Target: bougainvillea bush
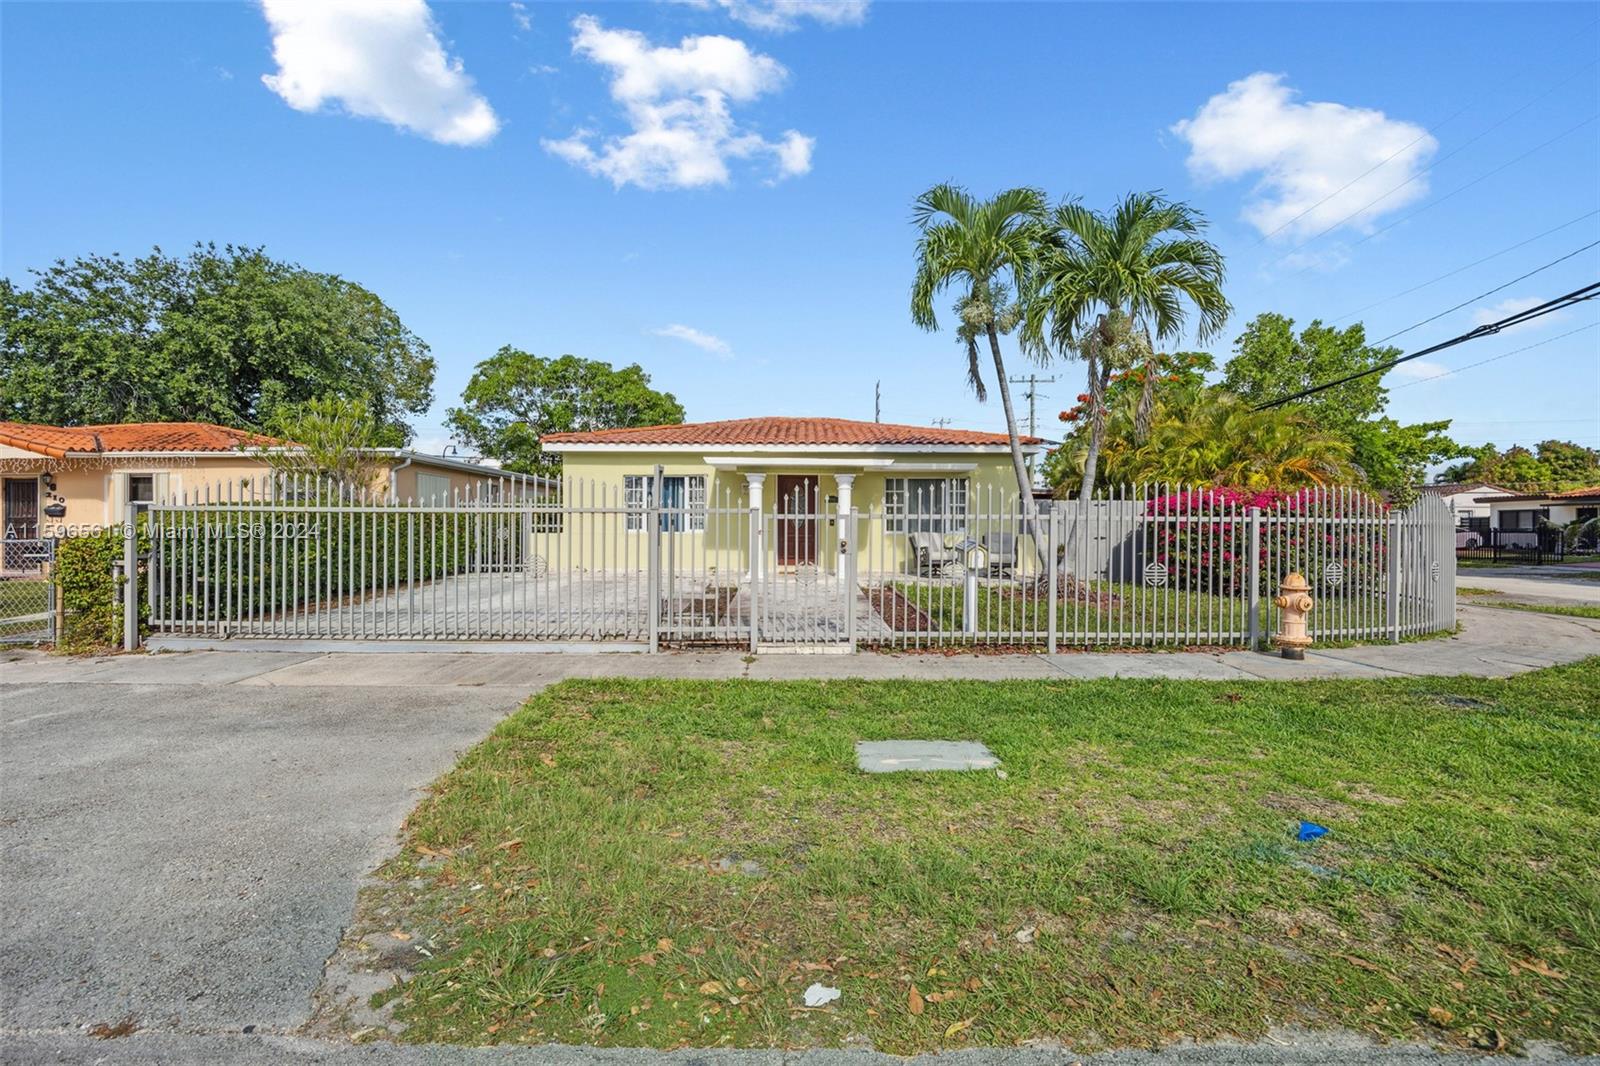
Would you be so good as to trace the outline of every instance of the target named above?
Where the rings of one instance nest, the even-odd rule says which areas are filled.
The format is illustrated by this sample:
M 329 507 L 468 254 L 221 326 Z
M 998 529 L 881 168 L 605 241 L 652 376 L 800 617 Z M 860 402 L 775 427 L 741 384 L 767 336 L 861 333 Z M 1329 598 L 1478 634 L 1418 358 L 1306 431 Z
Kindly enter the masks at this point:
M 1158 563 L 1166 568 L 1167 580 L 1172 586 L 1226 594 L 1242 593 L 1248 581 L 1250 545 L 1249 509 L 1259 508 L 1262 517 L 1259 556 L 1261 593 L 1270 595 L 1281 576 L 1297 570 L 1326 595 L 1351 595 L 1378 587 L 1384 579 L 1387 504 L 1355 491 L 1333 489 L 1257 490 L 1217 487 L 1183 491 L 1153 498 L 1146 503 L 1146 563 Z

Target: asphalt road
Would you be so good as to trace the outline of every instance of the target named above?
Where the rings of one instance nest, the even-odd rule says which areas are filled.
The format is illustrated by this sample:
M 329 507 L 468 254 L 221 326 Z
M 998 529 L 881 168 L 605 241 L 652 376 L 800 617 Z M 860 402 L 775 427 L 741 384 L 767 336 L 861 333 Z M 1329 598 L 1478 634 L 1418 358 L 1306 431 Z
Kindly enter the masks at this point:
M 0 665 L 0 893 L 6 915 L 0 927 L 0 1024 L 9 1032 L 69 1030 L 131 1016 L 142 1028 L 194 1032 L 289 1031 L 303 1022 L 323 967 L 351 913 L 358 880 L 394 849 L 396 831 L 426 784 L 519 703 L 520 692 L 481 689 L 170 687 L 157 684 L 9 684 Z

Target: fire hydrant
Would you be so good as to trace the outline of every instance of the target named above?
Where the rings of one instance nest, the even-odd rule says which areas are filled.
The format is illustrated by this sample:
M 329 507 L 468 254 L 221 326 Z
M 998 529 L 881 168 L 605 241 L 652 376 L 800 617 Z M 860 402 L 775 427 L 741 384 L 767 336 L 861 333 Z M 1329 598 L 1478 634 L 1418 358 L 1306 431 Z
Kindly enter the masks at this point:
M 1307 615 L 1316 603 L 1309 594 L 1310 587 L 1304 576 L 1293 571 L 1283 579 L 1279 594 L 1273 601 L 1280 611 L 1278 632 L 1273 636 L 1273 643 L 1280 648 L 1282 657 L 1286 659 L 1300 660 L 1304 658 L 1304 649 L 1313 643 L 1307 634 Z

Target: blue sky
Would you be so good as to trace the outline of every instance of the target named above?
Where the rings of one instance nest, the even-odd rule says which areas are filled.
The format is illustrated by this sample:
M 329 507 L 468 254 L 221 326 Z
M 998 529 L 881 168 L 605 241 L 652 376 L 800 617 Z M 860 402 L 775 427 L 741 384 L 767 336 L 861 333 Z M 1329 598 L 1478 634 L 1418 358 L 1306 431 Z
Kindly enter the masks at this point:
M 1022 183 L 1105 207 L 1130 189 L 1159 189 L 1202 207 L 1227 258 L 1235 319 L 1211 348 L 1223 359 L 1246 322 L 1261 311 L 1365 323 L 1375 339 L 1465 302 L 1466 306 L 1393 341 L 1413 349 L 1600 278 L 1600 247 L 1476 301 L 1485 292 L 1600 238 L 1600 30 L 1597 5 L 1078 5 L 719 0 L 641 4 L 432 3 L 404 0 L 314 6 L 271 0 L 266 4 L 0 3 L 0 268 L 13 279 L 62 255 L 182 249 L 198 240 L 265 245 L 272 254 L 357 280 L 382 296 L 438 356 L 437 410 L 419 426 L 419 445 L 442 447 L 440 419 L 477 362 L 502 345 L 641 364 L 699 420 L 769 413 L 872 418 L 873 382 L 882 379 L 884 420 L 1001 429 L 999 403 L 978 404 L 964 388 L 962 358 L 951 333 L 925 334 L 909 322 L 913 197 L 932 183 L 951 179 L 983 194 Z M 1398 419 L 1454 418 L 1459 440 L 1505 444 L 1560 436 L 1600 448 L 1600 327 L 1592 304 L 1439 355 L 1388 381 Z M 1041 432 L 1082 388 L 1080 366 L 1044 368 Z M 1403 297 L 1396 294 L 1525 241 L 1523 245 Z

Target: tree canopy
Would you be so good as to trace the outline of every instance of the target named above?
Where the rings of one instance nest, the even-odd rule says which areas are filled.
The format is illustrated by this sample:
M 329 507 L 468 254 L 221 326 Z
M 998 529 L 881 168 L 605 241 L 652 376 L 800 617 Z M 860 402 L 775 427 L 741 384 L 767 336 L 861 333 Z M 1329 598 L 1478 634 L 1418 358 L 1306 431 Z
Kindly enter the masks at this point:
M 1466 460 L 1446 468 L 1438 477 L 1444 482 L 1484 481 L 1505 487 L 1555 491 L 1600 485 L 1600 451 L 1566 441 L 1546 440 L 1536 445 L 1535 450 L 1516 445 L 1501 452 L 1493 443 L 1465 450 Z
M 65 425 L 137 421 L 203 421 L 259 430 L 268 429 L 276 409 L 330 396 L 360 401 L 378 427 L 382 444 L 398 447 L 411 437 L 408 417 L 424 413 L 431 404 L 435 365 L 425 345 L 379 297 L 352 281 L 270 258 L 263 248 L 205 245 L 179 258 L 156 249 L 139 259 L 93 255 L 35 270 L 29 288 L 0 278 L 0 411 L 6 419 Z
M 1304 416 L 1311 425 L 1349 441 L 1352 461 L 1370 486 L 1388 492 L 1397 501 L 1406 502 L 1423 481 L 1427 466 L 1464 453 L 1460 445 L 1447 436 L 1449 420 L 1405 425 L 1382 415 L 1389 396 L 1382 384 L 1382 374 L 1374 373 L 1283 406 Z M 1360 323 L 1339 330 L 1315 320 L 1297 334 L 1292 319 L 1272 312 L 1258 315 L 1235 342 L 1235 353 L 1225 367 L 1222 387 L 1253 407 L 1341 377 L 1378 366 L 1401 355 L 1401 349 L 1368 345 Z
M 543 357 L 506 345 L 476 367 L 462 395 L 462 406 L 449 408 L 446 421 L 454 436 L 483 454 L 500 460 L 505 468 L 514 472 L 553 474 L 559 470 L 559 461 L 545 455 L 539 447 L 539 438 L 547 433 L 682 423 L 685 410 L 672 394 L 651 389 L 649 376 L 635 363 L 618 369 L 605 362 L 568 355 L 553 358 Z

